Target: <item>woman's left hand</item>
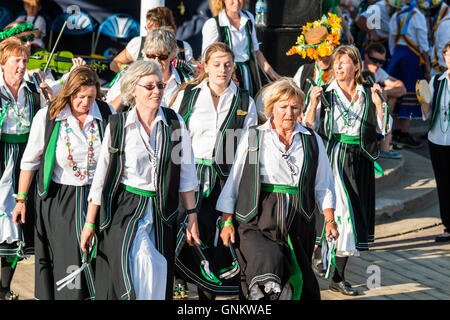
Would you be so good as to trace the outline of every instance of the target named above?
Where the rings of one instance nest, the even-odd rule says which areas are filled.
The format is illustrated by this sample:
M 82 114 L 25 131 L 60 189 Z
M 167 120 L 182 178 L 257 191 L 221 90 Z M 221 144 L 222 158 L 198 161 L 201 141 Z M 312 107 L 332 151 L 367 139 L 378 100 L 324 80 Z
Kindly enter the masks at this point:
M 189 214 L 188 224 L 186 230 L 186 242 L 190 245 L 192 245 L 192 240 L 194 240 L 195 244 L 200 245 L 201 245 L 201 241 L 199 235 L 198 224 L 197 217 L 197 213 L 192 213 L 194 214 Z
M 377 91 L 381 94 L 382 94 L 382 89 L 379 84 L 376 83 L 372 86 L 371 91 L 372 95 L 372 99 L 373 103 L 377 106 L 381 106 L 383 102 L 382 101 L 380 97 L 378 96 Z
M 92 243 L 95 232 L 96 231 L 92 228 L 85 226 L 84 227 L 82 231 L 80 242 L 80 249 L 84 252 L 86 252 L 87 247 L 92 248 Z

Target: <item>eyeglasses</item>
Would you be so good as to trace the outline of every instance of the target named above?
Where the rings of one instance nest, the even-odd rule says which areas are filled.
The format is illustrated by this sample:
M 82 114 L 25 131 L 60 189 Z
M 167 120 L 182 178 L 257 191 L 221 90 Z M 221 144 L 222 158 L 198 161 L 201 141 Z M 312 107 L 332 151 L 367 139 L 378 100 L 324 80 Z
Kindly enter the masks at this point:
M 157 59 L 158 57 L 158 60 L 163 61 L 167 60 L 169 56 L 165 54 L 164 55 L 160 55 L 146 54 L 146 57 L 149 59 Z
M 35 35 L 33 34 L 28 35 L 30 36 L 19 37 L 18 39 L 23 42 L 30 42 L 34 40 L 35 39 Z
M 371 61 L 376 64 L 380 64 L 382 65 L 387 61 L 383 59 L 379 59 L 369 56 L 368 56 Z
M 155 84 L 157 85 L 152 84 L 146 85 L 137 84 L 138 86 L 143 87 L 149 91 L 151 91 L 155 89 L 156 86 L 159 90 L 163 90 L 166 86 L 166 84 L 161 82 L 159 83 Z

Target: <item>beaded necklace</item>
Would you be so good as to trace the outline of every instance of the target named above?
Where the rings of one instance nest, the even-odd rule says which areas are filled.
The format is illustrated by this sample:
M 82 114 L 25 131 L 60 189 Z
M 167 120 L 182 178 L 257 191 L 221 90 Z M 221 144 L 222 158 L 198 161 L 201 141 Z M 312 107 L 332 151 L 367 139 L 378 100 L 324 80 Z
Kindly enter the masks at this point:
M 65 134 L 64 139 L 66 142 L 65 144 L 67 148 L 68 152 L 68 156 L 67 158 L 68 162 L 68 166 L 72 168 L 74 176 L 78 178 L 82 181 L 86 178 L 86 176 L 90 177 L 94 175 L 93 168 L 93 164 L 95 163 L 94 156 L 94 141 L 97 140 L 95 126 L 94 122 L 91 122 L 89 131 L 90 135 L 90 139 L 88 143 L 88 163 L 87 170 L 83 170 L 82 172 L 77 163 L 73 159 L 73 155 L 72 157 L 73 150 L 71 147 L 70 137 L 69 135 L 72 131 L 72 129 L 67 121 L 68 120 L 64 120 Z
M 26 132 L 25 131 L 24 127 L 29 127 L 30 123 L 29 119 L 26 118 L 26 113 L 28 105 L 29 106 L 33 103 L 31 95 L 26 89 L 24 92 L 25 96 L 25 100 L 24 107 L 22 111 L 23 112 L 19 112 L 17 103 L 16 103 L 14 98 L 11 95 L 8 90 L 4 90 L 9 98 L 9 101 L 6 102 L 4 109 L 4 113 L 3 118 L 5 117 L 8 110 L 11 105 L 12 109 L 12 114 L 17 121 L 17 125 L 19 129 L 22 134 Z

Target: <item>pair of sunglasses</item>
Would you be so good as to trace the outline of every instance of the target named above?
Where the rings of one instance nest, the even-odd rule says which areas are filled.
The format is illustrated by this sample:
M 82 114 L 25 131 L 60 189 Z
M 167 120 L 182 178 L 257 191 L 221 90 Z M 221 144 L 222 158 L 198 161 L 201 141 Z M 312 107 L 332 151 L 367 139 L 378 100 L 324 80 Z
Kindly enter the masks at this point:
M 163 61 L 167 60 L 169 56 L 167 54 L 159 55 L 150 54 L 146 54 L 146 56 L 148 59 L 152 59 L 156 60 L 158 57 L 158 60 Z
M 381 65 L 385 63 L 387 61 L 383 59 L 379 59 L 369 56 L 368 56 L 371 61 L 376 64 L 381 64 Z
M 159 83 L 155 84 L 157 85 L 152 84 L 146 85 L 137 84 L 137 85 L 145 88 L 146 90 L 151 91 L 155 89 L 156 86 L 159 90 L 160 90 L 164 89 L 166 86 L 167 85 L 161 82 Z
M 33 34 L 28 35 L 30 36 L 19 37 L 18 39 L 23 42 L 30 42 L 34 40 L 35 39 L 35 35 Z

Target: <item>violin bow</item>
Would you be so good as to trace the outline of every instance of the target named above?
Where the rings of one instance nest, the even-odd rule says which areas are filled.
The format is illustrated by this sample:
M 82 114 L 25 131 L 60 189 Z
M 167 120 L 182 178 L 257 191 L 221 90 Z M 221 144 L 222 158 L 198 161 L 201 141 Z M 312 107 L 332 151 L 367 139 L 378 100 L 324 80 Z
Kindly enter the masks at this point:
M 57 46 L 61 36 L 67 24 L 68 20 L 66 19 L 57 38 L 53 48 L 48 59 L 45 67 L 43 71 L 44 73 L 45 74 L 51 60 L 54 54 L 54 52 Z

